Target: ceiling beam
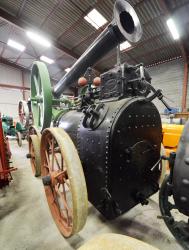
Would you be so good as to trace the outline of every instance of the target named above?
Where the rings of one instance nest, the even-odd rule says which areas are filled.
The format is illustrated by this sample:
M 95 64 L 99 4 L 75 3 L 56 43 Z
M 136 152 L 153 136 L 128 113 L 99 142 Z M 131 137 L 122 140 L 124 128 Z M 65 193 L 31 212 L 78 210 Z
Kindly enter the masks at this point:
M 15 64 L 15 63 L 8 60 L 4 58 L 0 58 L 0 63 L 4 64 L 8 66 L 12 67 L 25 72 L 31 73 L 31 69 L 29 69 L 21 65 L 17 64 Z M 51 80 L 57 82 L 58 82 L 58 79 L 53 78 L 55 77 L 50 77 Z
M 23 31 L 27 30 L 28 29 L 37 29 L 34 26 L 22 20 L 21 20 L 14 16 L 10 14 L 1 8 L 0 9 L 0 16 L 3 20 L 4 19 L 10 23 Z M 57 41 L 54 40 L 52 41 L 54 46 L 55 47 L 59 49 L 72 57 L 76 59 L 80 58 L 79 57 L 79 55 L 75 53 L 71 50 L 57 42 Z
M 167 19 L 171 17 L 173 13 L 172 12 L 169 8 L 166 2 L 164 1 L 166 0 L 159 0 L 160 5 L 165 14 L 167 18 Z M 182 39 L 181 38 L 178 40 L 178 44 L 180 48 L 182 56 L 184 61 L 187 62 L 188 60 L 188 59 L 185 47 L 184 46 Z
M 26 72 L 32 72 L 27 68 L 18 64 L 12 62 L 6 59 L 1 57 L 0 59 L 0 63 L 2 63 L 11 67 L 18 69 L 22 71 L 24 70 Z
M 17 17 L 18 19 L 20 17 L 24 8 L 27 1 L 28 0 L 23 0 L 21 4 L 20 8 L 18 12 Z
M 95 40 L 96 36 L 100 34 L 110 22 L 107 23 L 101 27 L 99 29 L 92 32 L 87 36 L 85 37 L 81 40 L 73 47 L 72 46 L 72 50 L 73 50 L 84 43 L 88 41 L 86 40 L 88 40 L 94 37 Z M 139 2 L 135 4 L 134 8 L 139 7 L 140 7 L 140 5 L 144 3 L 144 0 L 143 0 L 139 1 Z M 96 3 L 96 7 L 98 4 L 99 3 Z M 83 15 L 81 17 L 83 20 Z M 74 27 L 75 29 L 75 26 Z
M 7 12 L 0 8 L 0 18 L 1 18 L 5 20 L 11 24 L 25 32 L 25 30 L 29 29 L 36 29 L 36 27 L 35 27 L 30 24 L 25 22 L 25 21 L 18 19 L 15 17 L 11 15 Z M 53 42 L 53 46 L 58 49 L 62 51 L 68 55 L 75 59 L 77 59 L 81 56 L 77 54 L 70 49 L 67 48 L 61 44 L 56 41 L 51 41 Z M 98 72 L 101 72 L 100 69 L 96 68 L 94 69 Z
M 146 40 L 144 40 L 141 42 L 139 42 L 135 45 L 134 45 L 131 47 L 121 52 L 121 54 L 124 54 L 136 48 L 139 48 L 146 44 L 150 42 L 158 39 L 162 37 L 163 36 L 164 36 L 169 32 L 164 32 L 162 33 L 157 35 Z M 106 62 L 107 60 L 111 60 L 112 58 L 116 56 L 115 50 L 114 52 L 109 55 L 109 56 L 105 58 L 100 60 L 98 63 L 101 63 L 99 64 Z M 152 53 L 151 51 L 150 53 Z
M 45 18 L 40 25 L 40 27 L 44 26 L 44 25 L 50 17 L 52 17 L 58 8 L 60 8 L 63 3 L 65 0 L 59 0 L 58 2 L 50 12 Z
M 58 40 L 59 40 L 63 37 L 65 38 L 69 33 L 73 31 L 73 29 L 75 29 L 79 24 L 80 26 L 81 21 L 83 21 L 84 16 L 86 16 L 93 8 L 97 7 L 100 3 L 104 1 L 105 0 L 98 0 L 93 4 L 94 5 L 89 7 L 89 9 L 88 7 L 86 11 L 82 11 L 81 9 L 79 10 L 83 12 L 82 13 L 82 15 L 72 24 L 62 33 L 61 33 L 57 39 Z
M 96 30 L 88 35 L 89 36 L 84 37 L 83 39 L 78 42 L 80 43 L 77 43 L 73 48 L 72 46 L 72 50 L 73 50 L 80 46 L 84 43 L 88 41 L 88 40 L 93 38 L 94 36 L 94 39 L 104 30 L 107 25 L 106 23 L 105 25 L 104 25 L 97 30 Z
M 59 0 L 59 1 L 50 12 L 45 18 L 39 26 L 39 29 L 41 29 L 45 23 L 54 13 L 57 9 L 58 8 L 60 7 L 64 0 Z M 17 58 L 15 62 L 15 63 L 19 63 L 18 62 L 22 56 L 25 52 L 25 50 L 23 50 Z M 31 44 L 30 40 L 29 39 L 26 45 L 26 47 L 30 44 Z

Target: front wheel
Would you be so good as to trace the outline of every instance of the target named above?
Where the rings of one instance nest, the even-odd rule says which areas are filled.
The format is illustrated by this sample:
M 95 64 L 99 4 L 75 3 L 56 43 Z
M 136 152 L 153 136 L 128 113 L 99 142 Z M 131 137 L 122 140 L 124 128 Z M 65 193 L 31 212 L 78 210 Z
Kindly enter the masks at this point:
M 87 189 L 84 175 L 82 166 L 76 149 L 71 139 L 67 133 L 61 128 L 51 128 L 44 130 L 42 135 L 41 144 L 41 164 L 42 178 L 49 207 L 54 220 L 59 230 L 64 237 L 69 237 L 75 234 L 81 230 L 86 223 L 88 206 Z

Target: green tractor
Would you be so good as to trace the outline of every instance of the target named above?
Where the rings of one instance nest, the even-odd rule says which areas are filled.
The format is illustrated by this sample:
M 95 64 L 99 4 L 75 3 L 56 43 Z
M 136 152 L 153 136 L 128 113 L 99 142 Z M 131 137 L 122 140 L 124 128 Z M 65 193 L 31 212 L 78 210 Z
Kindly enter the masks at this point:
M 22 140 L 25 139 L 26 135 L 26 130 L 20 122 L 14 122 L 12 117 L 11 116 L 7 116 L 3 115 L 2 118 L 2 125 L 5 136 L 10 136 L 15 137 L 19 147 L 23 146 L 22 145 Z

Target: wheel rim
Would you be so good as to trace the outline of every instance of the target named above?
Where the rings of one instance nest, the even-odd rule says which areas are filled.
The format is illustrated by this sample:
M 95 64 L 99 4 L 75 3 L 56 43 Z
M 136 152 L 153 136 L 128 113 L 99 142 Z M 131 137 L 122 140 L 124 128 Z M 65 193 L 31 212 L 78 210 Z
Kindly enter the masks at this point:
M 69 237 L 82 229 L 86 221 L 87 215 L 87 193 L 85 181 L 84 176 L 79 158 L 72 142 L 68 135 L 62 129 L 58 128 L 53 128 L 44 131 L 42 137 L 41 149 L 42 163 L 42 176 L 46 195 L 50 210 L 57 226 L 61 233 L 65 237 Z M 70 166 L 70 157 L 72 158 L 73 162 L 77 161 L 79 165 L 75 168 L 76 164 L 71 164 L 73 166 Z M 73 167 L 74 169 L 70 169 Z
M 188 228 L 189 228 L 188 224 L 180 219 L 179 218 L 180 222 L 176 220 L 174 210 L 177 210 L 176 214 L 180 214 L 175 204 L 174 199 L 169 199 L 173 194 L 173 190 L 174 188 L 171 183 L 170 179 L 170 175 L 167 175 L 164 179 L 164 180 L 161 186 L 159 194 L 159 204 L 161 213 L 165 223 L 170 231 L 176 239 L 184 248 L 184 249 L 188 249 L 189 242 L 188 233 Z
M 47 68 L 45 64 L 41 62 L 35 62 L 33 65 L 32 69 L 31 78 L 31 104 L 34 124 L 38 129 L 43 130 L 48 127 L 49 127 L 51 122 L 52 116 L 52 99 L 51 84 L 49 74 Z
M 21 123 L 24 127 L 28 127 L 26 126 L 29 125 L 29 114 L 30 116 L 28 106 L 26 101 L 20 101 L 18 107 L 19 119 Z

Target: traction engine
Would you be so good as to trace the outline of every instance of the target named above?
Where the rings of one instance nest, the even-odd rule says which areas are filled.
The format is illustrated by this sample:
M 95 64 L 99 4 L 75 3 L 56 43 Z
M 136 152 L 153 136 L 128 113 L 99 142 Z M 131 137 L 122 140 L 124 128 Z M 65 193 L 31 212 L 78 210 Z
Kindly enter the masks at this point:
M 152 100 L 157 97 L 169 108 L 163 99 L 162 90 L 155 90 L 151 84 L 151 79 L 147 71 L 142 64 L 136 65 L 120 64 L 107 72 L 103 73 L 98 79 L 92 77 L 91 68 L 94 64 L 110 51 L 126 40 L 132 43 L 138 42 L 142 35 L 142 31 L 139 19 L 132 6 L 124 0 L 116 0 L 114 7 L 114 19 L 76 62 L 68 73 L 52 89 L 48 72 L 46 66 L 41 62 L 35 62 L 32 69 L 31 82 L 31 104 L 34 122 L 33 133 L 30 137 L 30 152 L 28 156 L 31 160 L 34 172 L 37 177 L 41 174 L 49 207 L 59 230 L 65 237 L 69 237 L 82 229 L 86 221 L 88 200 L 108 219 L 114 219 L 140 203 L 144 205 L 148 203 L 148 198 L 159 190 L 159 181 L 164 172 L 160 155 L 162 138 L 162 128 L 160 115 Z M 85 79 L 80 79 L 80 83 L 88 83 L 83 88 L 80 96 L 72 100 L 61 95 L 65 89 L 75 83 L 85 73 Z M 42 131 L 42 137 L 37 131 Z

